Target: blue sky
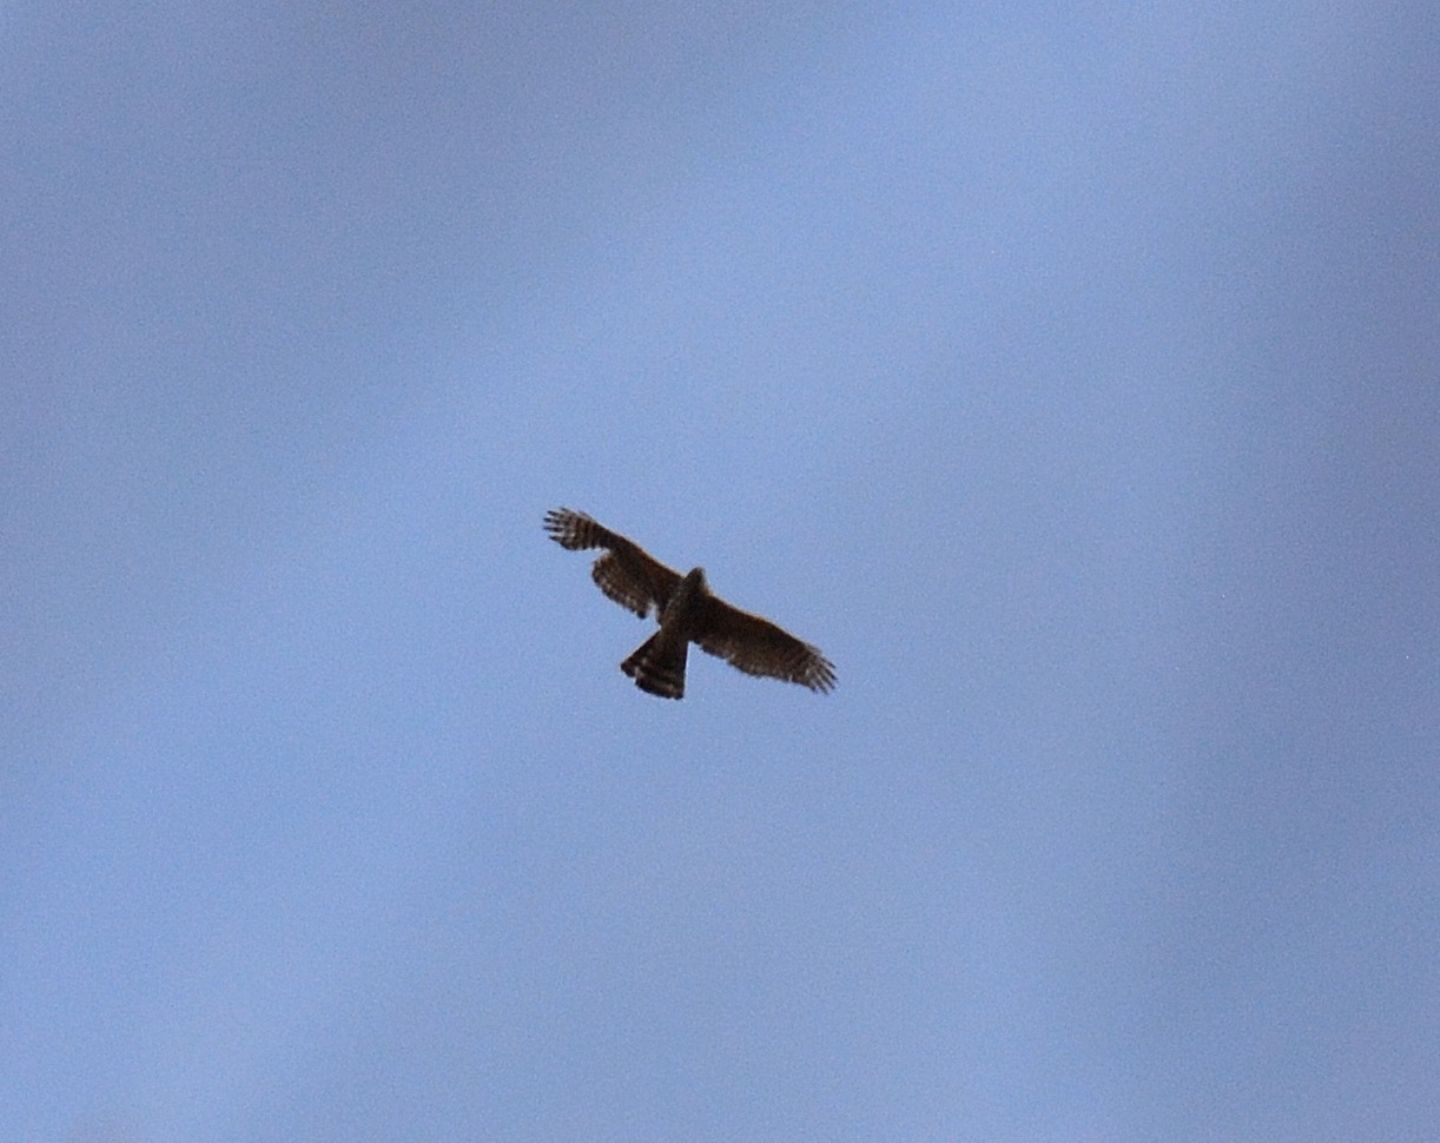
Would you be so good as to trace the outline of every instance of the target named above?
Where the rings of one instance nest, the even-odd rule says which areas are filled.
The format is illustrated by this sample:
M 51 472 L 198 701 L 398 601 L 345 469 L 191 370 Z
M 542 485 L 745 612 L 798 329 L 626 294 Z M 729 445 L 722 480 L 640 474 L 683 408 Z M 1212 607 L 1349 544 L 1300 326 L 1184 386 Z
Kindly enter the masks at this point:
M 0 750 L 0 1137 L 29 1140 L 557 1139 L 1324 1140 L 1432 1138 L 1440 1127 L 1440 586 L 1440 210 L 1436 16 L 1429 5 L 851 5 L 118 5 L 72 10 L 14 3 L 0 15 L 3 357 Z M 694 656 L 683 704 L 644 696 L 616 668 L 648 630 L 594 590 L 585 559 L 545 540 L 542 514 L 576 506 L 825 649 L 841 683 L 823 698 Z

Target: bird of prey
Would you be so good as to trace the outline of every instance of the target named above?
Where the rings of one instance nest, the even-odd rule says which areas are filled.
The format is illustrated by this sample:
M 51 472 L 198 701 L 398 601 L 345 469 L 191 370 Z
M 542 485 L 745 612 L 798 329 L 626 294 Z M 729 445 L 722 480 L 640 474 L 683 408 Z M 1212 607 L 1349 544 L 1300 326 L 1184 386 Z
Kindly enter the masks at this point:
M 607 597 L 644 619 L 655 607 L 660 628 L 620 665 L 640 689 L 659 697 L 682 699 L 689 642 L 749 674 L 793 682 L 824 693 L 835 686 L 835 668 L 818 650 L 761 617 L 735 608 L 710 592 L 703 569 L 698 566 L 683 576 L 658 561 L 627 538 L 609 530 L 584 513 L 562 508 L 547 512 L 543 525 L 552 539 L 568 550 L 606 549 L 593 565 L 591 576 Z

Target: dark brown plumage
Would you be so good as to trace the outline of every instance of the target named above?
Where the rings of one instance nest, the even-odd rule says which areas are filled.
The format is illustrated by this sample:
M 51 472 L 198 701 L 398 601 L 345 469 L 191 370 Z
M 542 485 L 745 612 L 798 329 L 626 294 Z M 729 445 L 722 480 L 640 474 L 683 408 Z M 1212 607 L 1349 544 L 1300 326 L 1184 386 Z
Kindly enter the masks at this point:
M 826 693 L 835 686 L 835 668 L 818 650 L 761 617 L 734 607 L 710 592 L 701 567 L 683 576 L 658 561 L 627 538 L 609 530 L 585 514 L 564 508 L 547 512 L 544 527 L 553 540 L 569 550 L 601 548 L 606 550 L 593 564 L 592 578 L 607 596 L 643 619 L 655 608 L 661 628 L 620 665 L 646 692 L 675 699 L 682 698 L 689 642 L 752 675 L 777 678 Z

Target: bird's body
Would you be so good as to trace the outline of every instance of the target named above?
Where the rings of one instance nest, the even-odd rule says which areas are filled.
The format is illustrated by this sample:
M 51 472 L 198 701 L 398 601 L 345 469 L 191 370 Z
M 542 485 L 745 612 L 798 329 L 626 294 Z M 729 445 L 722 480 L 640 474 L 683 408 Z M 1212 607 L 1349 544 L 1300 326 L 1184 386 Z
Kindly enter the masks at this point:
M 601 526 L 586 514 L 560 508 L 546 514 L 545 527 L 551 538 L 567 549 L 606 548 L 592 568 L 592 576 L 605 595 L 645 619 L 654 608 L 661 622 L 658 630 L 620 665 L 641 689 L 661 697 L 683 698 L 688 646 L 692 642 L 749 674 L 783 679 L 823 692 L 834 688 L 834 666 L 817 650 L 767 620 L 732 606 L 710 592 L 703 568 L 696 567 L 683 576 L 658 561 L 628 539 Z
M 689 642 L 696 631 L 704 600 L 709 594 L 703 570 L 697 567 L 684 577 L 660 613 L 660 629 L 621 664 L 621 669 L 642 689 L 662 697 L 681 698 L 683 694 Z

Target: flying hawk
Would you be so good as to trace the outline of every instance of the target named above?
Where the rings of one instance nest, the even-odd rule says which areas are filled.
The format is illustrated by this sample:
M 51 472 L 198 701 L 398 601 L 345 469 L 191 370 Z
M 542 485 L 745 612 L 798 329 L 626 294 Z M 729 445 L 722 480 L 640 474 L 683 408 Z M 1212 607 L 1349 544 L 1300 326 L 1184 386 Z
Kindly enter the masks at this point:
M 583 513 L 563 508 L 548 512 L 543 523 L 549 536 L 567 550 L 606 549 L 592 567 L 592 577 L 604 594 L 643 619 L 655 608 L 660 628 L 620 665 L 641 689 L 664 698 L 683 698 L 688 648 L 690 641 L 748 674 L 777 678 L 827 693 L 835 684 L 835 669 L 820 651 L 759 616 L 737 609 L 710 592 L 703 569 L 698 566 L 683 576 L 655 559 L 629 539 L 607 529 Z

